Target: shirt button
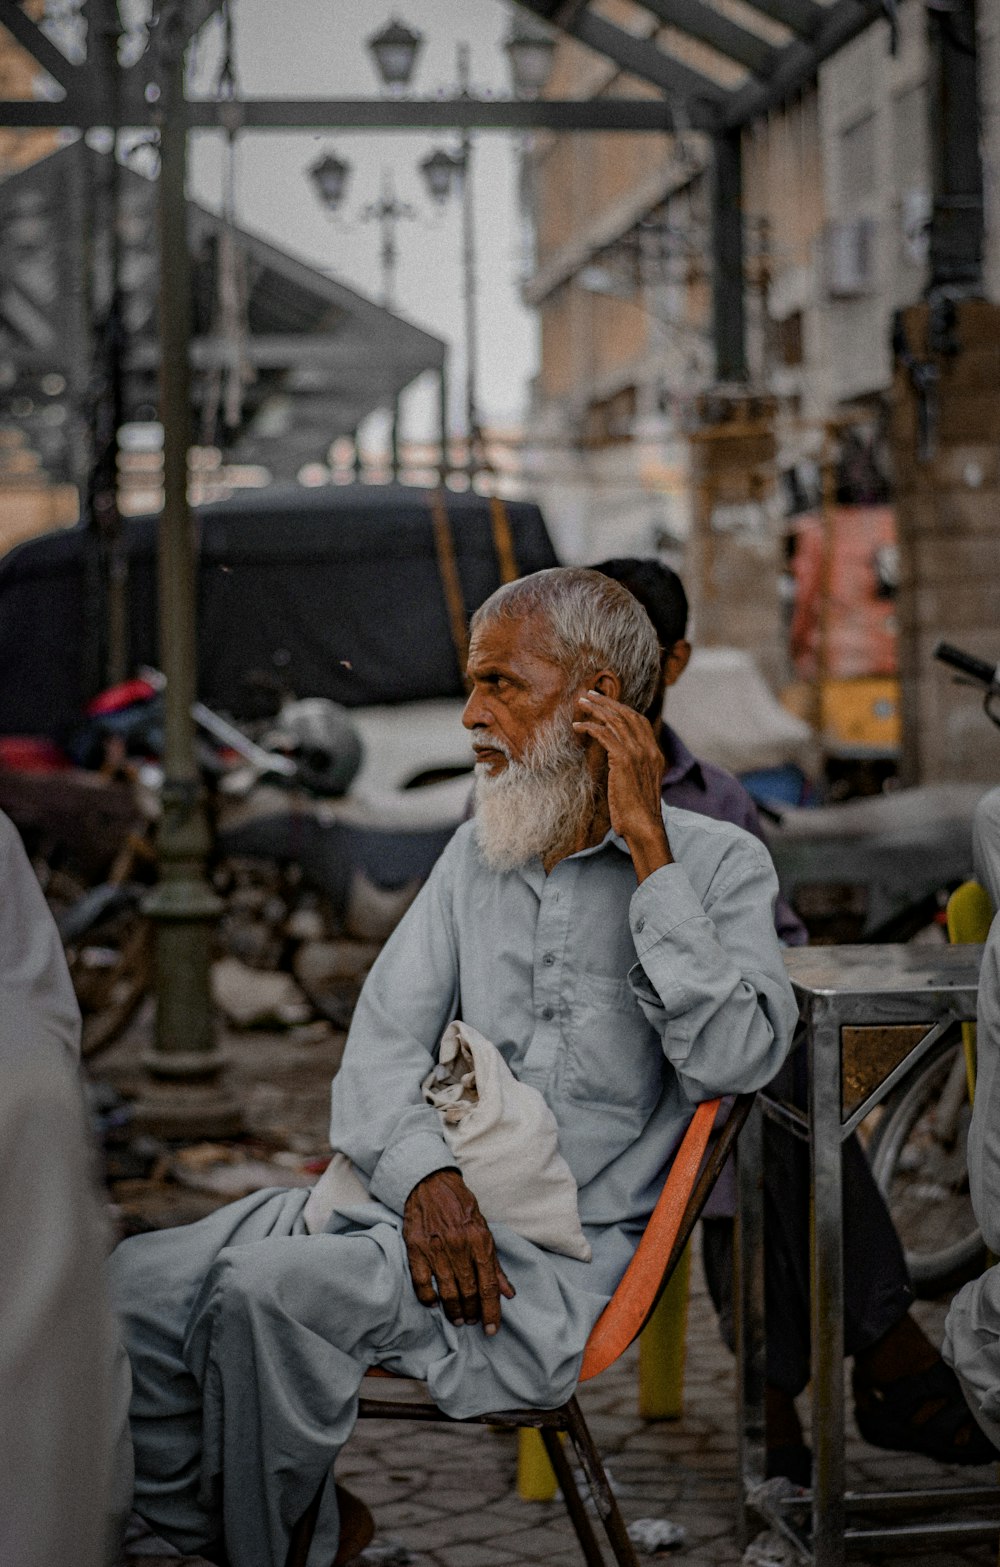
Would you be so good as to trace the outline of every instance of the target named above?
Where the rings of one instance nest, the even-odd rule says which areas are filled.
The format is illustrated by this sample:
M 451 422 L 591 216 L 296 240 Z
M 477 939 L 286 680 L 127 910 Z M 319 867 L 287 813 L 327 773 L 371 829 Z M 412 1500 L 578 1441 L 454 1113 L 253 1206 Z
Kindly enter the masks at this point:
M 644 917 L 640 917 L 636 922 L 636 929 L 637 933 L 641 933 L 643 930 L 645 925 L 645 921 Z
M 543 955 L 543 963 L 547 966 L 551 966 L 555 961 L 555 954 L 550 952 Z
M 549 1021 L 554 1017 L 554 1009 L 550 1006 L 545 1006 L 542 1010 L 541 1015 L 544 1020 Z

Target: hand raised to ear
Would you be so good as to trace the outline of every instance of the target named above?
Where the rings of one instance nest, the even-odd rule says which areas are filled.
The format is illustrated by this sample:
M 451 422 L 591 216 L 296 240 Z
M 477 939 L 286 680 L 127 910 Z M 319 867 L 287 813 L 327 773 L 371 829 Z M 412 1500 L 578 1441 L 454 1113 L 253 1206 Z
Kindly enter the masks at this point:
M 644 716 L 614 698 L 592 689 L 578 699 L 581 717 L 572 725 L 577 732 L 591 736 L 604 748 L 608 757 L 608 806 L 612 828 L 627 842 L 640 883 L 656 869 L 673 862 L 661 815 L 661 788 L 664 766 L 663 755 L 650 724 Z
M 411 1191 L 404 1206 L 403 1232 L 415 1294 L 422 1304 L 429 1307 L 440 1303 L 448 1319 L 457 1326 L 470 1325 L 481 1320 L 487 1336 L 495 1335 L 501 1322 L 501 1296 L 511 1300 L 516 1293 L 498 1263 L 493 1237 L 474 1197 L 457 1169 L 445 1169 L 428 1176 Z

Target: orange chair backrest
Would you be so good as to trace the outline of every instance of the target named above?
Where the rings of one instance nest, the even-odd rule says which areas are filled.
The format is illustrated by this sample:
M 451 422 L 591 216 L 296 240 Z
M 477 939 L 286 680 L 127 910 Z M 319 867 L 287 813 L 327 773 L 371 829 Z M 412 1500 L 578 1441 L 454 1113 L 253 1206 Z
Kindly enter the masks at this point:
M 587 1381 L 609 1367 L 633 1341 L 646 1322 L 664 1278 L 664 1272 L 698 1177 L 721 1100 L 716 1099 L 699 1104 L 673 1161 L 666 1182 L 636 1250 L 614 1294 L 591 1331 L 584 1354 L 579 1381 Z

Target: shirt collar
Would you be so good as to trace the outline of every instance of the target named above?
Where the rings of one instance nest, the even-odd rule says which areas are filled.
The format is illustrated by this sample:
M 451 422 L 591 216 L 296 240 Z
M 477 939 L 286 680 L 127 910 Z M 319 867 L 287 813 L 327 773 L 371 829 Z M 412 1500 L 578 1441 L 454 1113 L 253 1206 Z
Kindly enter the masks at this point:
M 689 778 L 699 787 L 704 790 L 706 786 L 702 769 L 698 760 L 691 752 L 677 733 L 664 722 L 662 726 L 662 735 L 671 761 L 663 778 L 663 786 L 673 786 Z
M 624 838 L 610 827 L 603 839 L 598 843 L 585 848 L 559 862 L 560 865 L 572 863 L 585 858 L 594 856 L 609 847 L 614 847 L 630 858 L 630 852 Z M 548 878 L 540 860 L 536 857 L 517 869 L 518 873 L 537 893 Z

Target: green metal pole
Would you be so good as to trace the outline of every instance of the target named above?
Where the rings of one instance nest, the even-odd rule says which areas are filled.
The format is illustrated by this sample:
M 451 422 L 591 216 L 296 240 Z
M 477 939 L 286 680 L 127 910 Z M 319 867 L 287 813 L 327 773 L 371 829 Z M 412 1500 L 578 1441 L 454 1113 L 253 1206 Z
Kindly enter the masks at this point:
M 210 839 L 197 760 L 191 707 L 197 696 L 196 631 L 197 548 L 187 492 L 191 413 L 189 358 L 191 299 L 185 196 L 186 149 L 183 8 L 180 4 L 163 16 L 160 27 L 175 29 L 166 36 L 158 192 L 160 352 L 160 416 L 163 429 L 164 504 L 158 532 L 158 573 L 160 657 L 166 680 L 164 782 L 158 839 L 159 882 L 144 905 L 156 928 L 156 1033 L 144 1063 L 159 1082 L 141 1112 L 144 1124 L 159 1126 L 162 1135 L 220 1135 L 239 1129 L 236 1108 L 215 1082 L 225 1062 L 216 1041 L 210 990 L 210 949 L 213 925 L 222 907 L 205 876 Z

